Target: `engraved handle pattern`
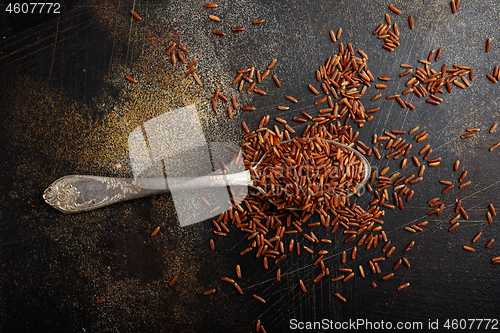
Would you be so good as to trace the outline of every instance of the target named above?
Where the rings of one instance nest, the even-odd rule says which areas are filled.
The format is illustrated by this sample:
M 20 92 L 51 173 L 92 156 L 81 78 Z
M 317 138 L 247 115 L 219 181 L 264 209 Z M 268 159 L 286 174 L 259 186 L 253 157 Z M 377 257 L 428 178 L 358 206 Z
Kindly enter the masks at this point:
M 43 198 L 48 204 L 65 213 L 74 213 L 96 209 L 121 201 L 137 198 L 146 195 L 141 188 L 136 185 L 133 179 L 126 179 L 105 177 L 81 175 L 71 175 L 59 179 L 53 183 L 44 191 Z

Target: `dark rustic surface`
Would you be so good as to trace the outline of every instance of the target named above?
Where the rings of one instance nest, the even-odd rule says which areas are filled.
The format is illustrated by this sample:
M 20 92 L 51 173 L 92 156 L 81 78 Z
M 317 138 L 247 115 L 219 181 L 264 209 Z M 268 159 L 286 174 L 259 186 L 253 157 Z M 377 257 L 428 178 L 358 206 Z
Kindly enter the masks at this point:
M 499 318 L 498 266 L 491 265 L 490 258 L 499 254 L 500 238 L 487 250 L 485 242 L 498 236 L 498 216 L 492 226 L 486 223 L 487 204 L 492 203 L 500 209 L 498 151 L 488 152 L 488 148 L 500 140 L 499 131 L 488 133 L 491 124 L 500 121 L 498 85 L 492 84 L 486 77 L 500 61 L 498 20 L 500 9 L 498 1 L 465 1 L 454 16 L 448 0 L 430 1 L 256 1 L 220 2 L 217 9 L 204 8 L 203 2 L 189 1 L 105 1 L 65 2 L 62 15 L 8 15 L 0 5 L 0 71 L 3 79 L 0 106 L 3 115 L 0 134 L 1 161 L 0 204 L 0 332 L 251 332 L 259 318 L 269 332 L 287 332 L 292 318 L 304 321 L 364 319 L 372 321 L 414 321 L 445 320 L 449 318 Z M 370 100 L 378 91 L 372 86 L 362 100 L 366 108 L 382 107 L 360 131 L 360 139 L 367 144 L 373 134 L 394 129 L 408 130 L 417 125 L 431 134 L 418 148 L 430 142 L 434 156 L 442 157 L 441 166 L 427 169 L 424 182 L 414 186 L 416 194 L 403 210 L 387 211 L 384 228 L 398 251 L 379 266 L 388 274 L 410 240 L 417 243 L 405 256 L 411 261 L 411 268 L 400 267 L 393 278 L 384 282 L 372 274 L 343 283 L 326 278 L 315 284 L 312 280 L 320 273 L 311 254 L 289 255 L 281 264 L 282 282 L 275 282 L 276 265 L 265 271 L 253 254 L 242 257 L 238 253 L 249 245 L 244 234 L 234 228 L 225 238 L 214 236 L 210 221 L 180 229 L 170 195 L 138 200 L 79 215 L 63 215 L 42 201 L 43 190 L 54 180 L 69 173 L 131 177 L 126 142 L 129 132 L 149 119 L 175 108 L 195 103 L 208 141 L 241 141 L 241 120 L 254 129 L 264 114 L 292 119 L 301 109 L 315 114 L 319 109 L 306 85 L 316 83 L 314 71 L 339 49 L 330 39 L 328 30 L 343 27 L 341 42 L 366 51 L 372 74 L 392 77 L 383 96 L 403 91 L 406 78 L 399 77 L 401 63 L 415 65 L 433 49 L 443 48 L 443 57 L 433 68 L 439 71 L 443 63 L 473 66 L 476 78 L 468 89 L 454 88 L 439 107 L 410 95 L 416 110 L 401 109 L 394 100 Z M 283 87 L 278 89 L 269 77 L 263 85 L 266 96 L 238 92 L 231 83 L 238 69 L 255 66 L 263 71 L 274 57 L 279 60 L 272 74 L 278 75 Z M 184 75 L 185 65 L 173 67 L 164 53 L 171 41 L 181 42 L 191 50 L 190 58 L 198 57 L 198 71 L 204 86 L 200 87 Z M 382 49 L 382 42 L 371 33 L 388 12 L 400 27 L 402 45 L 391 53 Z M 258 107 L 253 113 L 238 113 L 229 121 L 223 108 L 214 114 L 209 101 L 216 86 L 241 104 Z M 340 253 L 353 247 L 338 233 L 314 229 L 318 237 L 332 238 L 326 263 L 333 273 L 340 265 Z M 469 216 L 455 232 L 447 232 L 456 199 L 462 199 Z M 237 294 L 231 285 L 220 281 L 221 276 L 235 277 L 235 264 L 242 265 L 244 295 Z M 379 248 L 359 251 L 358 258 L 344 266 L 356 269 L 381 254 Z M 427 218 L 429 198 L 441 197 L 447 206 L 443 215 Z M 460 159 L 460 171 L 467 169 L 473 185 L 461 190 L 457 188 L 460 172 L 452 172 L 453 161 Z M 424 232 L 412 235 L 402 228 L 428 219 Z M 370 158 L 372 166 L 398 168 L 399 162 Z M 484 232 L 473 253 L 462 250 L 480 230 Z M 475 138 L 459 139 L 466 127 L 481 127 Z M 440 179 L 453 180 L 456 188 L 443 195 Z M 366 207 L 373 196 L 367 193 L 356 202 Z M 129 15 L 133 7 L 144 19 L 139 23 Z M 404 11 L 399 17 L 388 10 L 390 3 Z M 414 15 L 416 28 L 409 30 L 407 16 Z M 485 53 L 486 39 L 493 38 L 492 52 Z M 251 295 L 262 295 L 268 303 L 259 305 Z M 396 286 L 409 281 L 412 286 L 397 293 Z M 232 26 L 246 26 L 245 32 L 231 33 Z M 123 79 L 127 73 L 139 81 L 134 85 Z M 296 96 L 300 104 L 291 104 L 284 95 Z M 227 37 L 214 36 L 213 29 L 225 30 Z M 333 295 L 336 291 L 348 299 L 342 304 Z M 301 278 L 309 291 L 304 295 L 298 285 Z M 419 172 L 411 162 L 404 174 Z M 215 238 L 216 251 L 209 251 L 209 239 Z M 202 292 L 215 287 L 217 293 L 203 297 Z M 167 285 L 176 273 L 180 277 L 173 287 Z M 290 111 L 278 111 L 276 105 L 290 105 Z M 154 239 L 149 236 L 158 225 L 162 229 Z M 210 13 L 221 17 L 219 24 L 209 19 Z M 262 25 L 251 25 L 253 19 L 266 19 Z M 373 290 L 372 280 L 380 286 Z

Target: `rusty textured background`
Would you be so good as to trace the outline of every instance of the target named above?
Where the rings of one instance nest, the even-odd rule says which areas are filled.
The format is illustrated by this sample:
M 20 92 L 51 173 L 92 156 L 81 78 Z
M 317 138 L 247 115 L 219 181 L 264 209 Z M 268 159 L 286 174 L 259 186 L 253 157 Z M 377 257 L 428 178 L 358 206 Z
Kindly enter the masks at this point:
M 0 71 L 3 84 L 0 93 L 1 126 L 0 237 L 0 332 L 254 332 L 256 319 L 261 319 L 268 332 L 287 332 L 290 318 L 304 321 L 366 319 L 373 321 L 423 321 L 452 318 L 499 318 L 498 266 L 491 265 L 490 258 L 500 253 L 500 239 L 486 250 L 486 241 L 498 236 L 498 216 L 492 226 L 486 223 L 487 204 L 492 203 L 500 209 L 499 153 L 487 149 L 500 140 L 499 131 L 488 133 L 490 126 L 499 120 L 499 88 L 485 77 L 500 63 L 499 2 L 464 0 L 457 14 L 452 15 L 449 0 L 391 1 L 382 0 L 296 1 L 222 1 L 217 9 L 207 9 L 201 1 L 88 1 L 64 1 L 62 15 L 7 14 L 5 4 L 0 7 Z M 440 167 L 427 169 L 424 182 L 415 186 L 417 193 L 404 210 L 386 212 L 384 228 L 398 249 L 391 259 L 380 264 L 387 273 L 411 239 L 417 243 L 407 255 L 412 268 L 399 268 L 394 278 L 383 283 L 378 276 L 356 277 L 347 283 L 313 280 L 319 272 L 310 254 L 290 255 L 281 264 L 283 279 L 275 282 L 276 266 L 264 271 L 260 260 L 238 253 L 249 245 L 243 233 L 233 229 L 226 238 L 216 238 L 216 252 L 209 251 L 208 240 L 215 237 L 209 220 L 183 229 L 178 226 L 171 196 L 165 195 L 134 201 L 83 214 L 64 216 L 42 201 L 43 190 L 56 179 L 69 173 L 129 177 L 127 133 L 151 118 L 178 107 L 195 103 L 208 140 L 241 142 L 241 120 L 255 129 L 262 115 L 280 116 L 289 120 L 301 110 L 313 113 L 319 109 L 306 85 L 315 82 L 314 71 L 339 49 L 330 39 L 328 30 L 343 27 L 341 42 L 366 51 L 372 73 L 393 78 L 383 96 L 403 91 L 406 80 L 399 77 L 401 62 L 415 65 L 433 49 L 443 48 L 443 57 L 434 68 L 439 71 L 442 63 L 473 66 L 476 76 L 471 87 L 463 90 L 456 87 L 439 107 L 410 95 L 416 110 L 401 109 L 395 101 L 369 99 L 378 92 L 372 86 L 362 100 L 366 108 L 382 107 L 360 131 L 360 140 L 369 142 L 372 134 L 394 129 L 408 130 L 417 125 L 431 133 L 427 141 L 442 160 Z M 272 73 L 279 77 L 283 88 L 277 88 L 269 77 L 263 84 L 267 96 L 239 92 L 231 83 L 238 69 L 255 66 L 263 71 L 273 58 L 280 59 Z M 185 65 L 172 66 L 164 51 L 173 40 L 189 47 L 191 59 L 197 57 L 202 87 L 184 75 Z M 389 54 L 372 32 L 388 12 L 401 29 L 401 46 Z M 228 119 L 223 108 L 213 113 L 209 103 L 216 86 L 228 96 L 236 96 L 240 105 L 254 105 L 258 109 L 251 113 L 236 112 L 235 120 Z M 353 248 L 339 235 L 318 231 L 317 236 L 332 238 L 326 265 L 334 272 L 340 265 L 340 252 Z M 460 174 L 451 171 L 454 160 L 461 160 L 460 170 L 468 170 L 472 186 L 442 195 L 439 179 L 453 180 L 457 185 Z M 470 218 L 452 233 L 447 232 L 456 198 L 462 198 Z M 220 281 L 221 276 L 235 277 L 235 264 L 242 265 L 244 295 L 237 294 L 233 287 Z M 447 205 L 443 215 L 427 218 L 427 199 L 441 197 Z M 381 254 L 380 248 L 362 252 L 346 266 L 354 268 Z M 424 232 L 410 235 L 403 227 L 428 219 Z M 482 128 L 473 139 L 459 139 L 467 126 Z M 472 253 L 461 250 L 480 231 L 484 232 Z M 398 162 L 370 158 L 373 166 L 397 168 Z M 357 202 L 366 207 L 373 197 L 367 193 Z M 398 17 L 388 10 L 390 3 L 404 11 Z M 251 294 L 262 295 L 268 302 L 262 305 L 253 300 Z M 139 23 L 130 16 L 133 8 L 144 18 Z M 416 28 L 409 30 L 407 16 L 414 15 Z M 309 290 L 304 295 L 297 285 L 302 278 Z M 485 42 L 492 37 L 492 51 L 485 54 Z M 397 293 L 396 286 L 410 281 L 409 288 Z M 333 295 L 336 291 L 348 298 L 341 304 Z M 123 79 L 127 73 L 139 81 L 134 85 Z M 245 32 L 230 32 L 232 26 L 246 26 Z M 208 297 L 200 293 L 214 287 L 218 292 Z M 224 38 L 212 34 L 213 28 L 227 32 Z M 284 96 L 294 95 L 300 102 L 292 105 Z M 180 276 L 173 288 L 167 285 L 176 273 Z M 149 237 L 156 226 L 162 226 L 157 238 Z M 278 111 L 276 105 L 290 105 L 290 111 Z M 221 17 L 220 23 L 209 20 L 210 13 Z M 266 19 L 263 25 L 251 25 L 253 19 Z M 405 172 L 416 173 L 413 164 Z M 371 281 L 380 285 L 373 290 Z M 105 304 L 95 304 L 103 297 Z M 303 126 L 292 124 L 299 131 Z

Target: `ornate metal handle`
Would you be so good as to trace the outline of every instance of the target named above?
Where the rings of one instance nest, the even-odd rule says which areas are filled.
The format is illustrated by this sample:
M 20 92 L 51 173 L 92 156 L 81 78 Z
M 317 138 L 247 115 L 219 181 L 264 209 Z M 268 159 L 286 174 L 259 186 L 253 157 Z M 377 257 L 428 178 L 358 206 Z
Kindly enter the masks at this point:
M 117 178 L 82 175 L 72 175 L 63 177 L 57 180 L 53 183 L 44 191 L 43 198 L 50 205 L 64 213 L 77 213 L 92 210 L 120 202 L 172 191 L 178 191 L 207 188 L 230 186 L 253 186 L 250 177 L 249 171 L 234 174 L 206 176 L 195 178 L 142 178 L 138 179 L 126 178 Z

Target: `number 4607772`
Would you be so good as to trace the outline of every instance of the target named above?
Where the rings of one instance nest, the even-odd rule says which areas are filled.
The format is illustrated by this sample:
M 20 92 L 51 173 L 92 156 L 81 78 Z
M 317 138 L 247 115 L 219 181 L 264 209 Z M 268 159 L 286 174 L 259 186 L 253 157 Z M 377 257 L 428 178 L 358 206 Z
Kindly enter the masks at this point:
M 36 14 L 40 14 L 44 13 L 51 14 L 60 14 L 61 3 L 9 3 L 6 8 L 6 12 L 18 14 L 21 13 L 28 14 L 26 13 Z

